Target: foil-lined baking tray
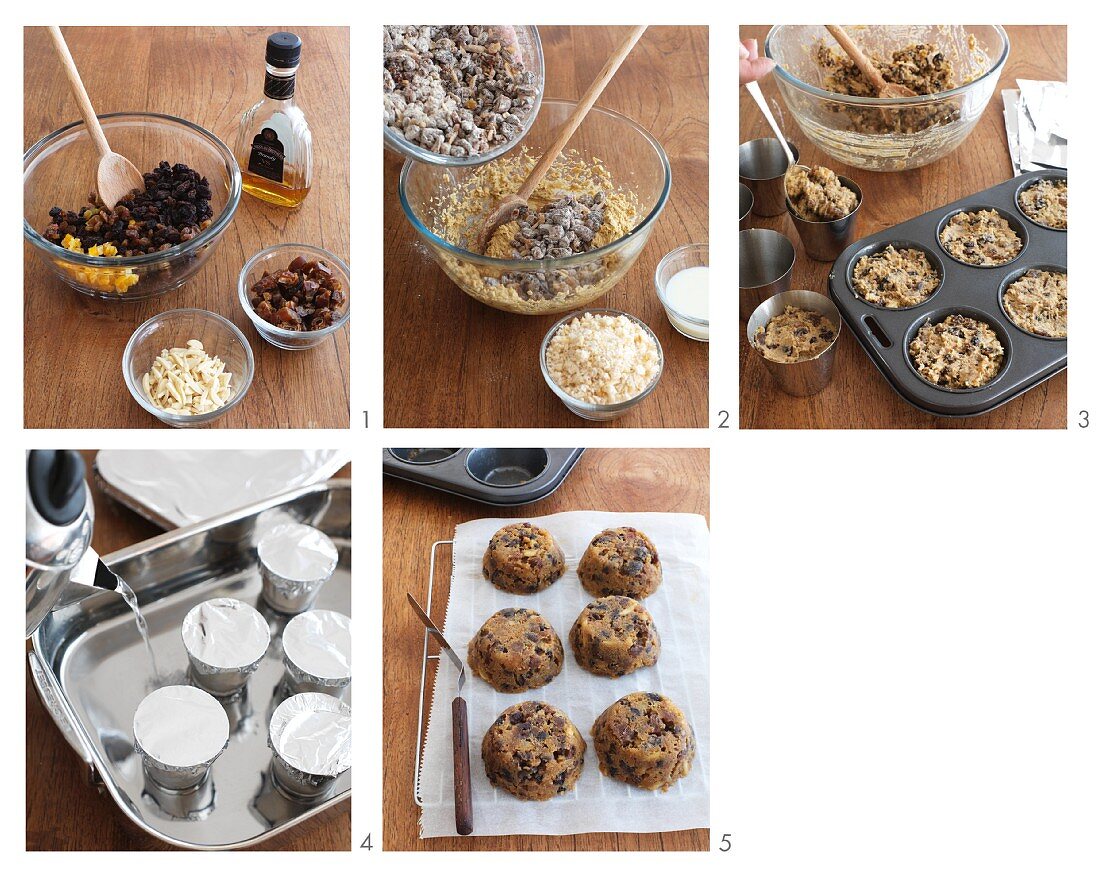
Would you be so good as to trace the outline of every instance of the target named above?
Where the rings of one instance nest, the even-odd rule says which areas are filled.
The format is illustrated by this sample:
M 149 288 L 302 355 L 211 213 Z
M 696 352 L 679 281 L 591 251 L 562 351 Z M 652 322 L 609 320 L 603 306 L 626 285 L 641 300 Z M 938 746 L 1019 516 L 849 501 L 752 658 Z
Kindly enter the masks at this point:
M 170 529 L 196 523 L 262 500 L 291 488 L 322 482 L 330 478 L 351 459 L 350 452 L 343 450 L 296 450 L 270 449 L 218 450 L 131 450 L 105 449 L 97 453 L 93 470 L 97 485 L 111 497 L 159 526 Z
M 351 614 L 351 481 L 338 479 L 285 492 L 231 513 L 162 535 L 102 558 L 134 589 L 148 625 L 164 684 L 185 684 L 188 661 L 180 632 L 184 616 L 194 605 L 213 597 L 232 597 L 256 606 L 272 625 L 272 644 L 240 699 L 225 703 L 231 724 L 229 747 L 211 767 L 211 784 L 200 801 L 165 794 L 147 782 L 133 736 L 133 717 L 138 704 L 153 687 L 152 673 L 131 613 L 116 593 L 104 592 L 51 612 L 33 636 L 29 659 L 33 679 L 42 700 L 91 775 L 135 825 L 164 842 L 190 849 L 233 849 L 259 843 L 350 797 L 351 770 L 342 773 L 328 797 L 314 802 L 295 802 L 273 787 L 271 777 L 272 753 L 268 746 L 268 724 L 276 706 L 285 696 L 281 632 L 291 617 L 277 615 L 261 601 L 255 543 L 272 525 L 301 521 L 326 532 L 339 548 L 339 567 L 320 593 L 315 607 Z M 342 699 L 350 704 L 350 685 Z

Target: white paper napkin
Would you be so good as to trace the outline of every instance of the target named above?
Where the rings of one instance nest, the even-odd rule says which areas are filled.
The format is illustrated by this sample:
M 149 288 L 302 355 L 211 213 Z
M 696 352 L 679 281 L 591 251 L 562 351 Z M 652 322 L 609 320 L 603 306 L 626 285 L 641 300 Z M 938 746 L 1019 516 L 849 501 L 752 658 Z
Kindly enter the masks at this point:
M 562 835 L 589 832 L 654 832 L 709 827 L 709 533 L 702 516 L 670 513 L 619 513 L 577 511 L 536 518 L 474 520 L 456 527 L 453 569 L 444 635 L 464 660 L 468 643 L 490 614 L 512 606 L 535 609 L 547 619 L 562 639 L 566 657 L 562 672 L 544 688 L 513 694 L 498 693 L 467 669 L 466 698 L 468 702 L 475 835 L 530 834 Z M 580 584 L 575 570 L 591 538 L 604 528 L 633 525 L 647 534 L 656 546 L 663 568 L 663 585 L 645 601 L 663 643 L 658 663 L 615 680 L 590 674 L 575 662 L 567 636 L 578 614 L 593 599 Z M 483 735 L 498 715 L 511 705 L 528 699 L 541 700 L 564 710 L 588 742 L 583 772 L 573 791 L 546 802 L 525 802 L 490 786 L 480 754 Z M 597 716 L 618 698 L 638 690 L 665 694 L 684 711 L 695 732 L 699 748 L 690 774 L 663 793 L 645 791 L 601 775 L 590 731 Z M 482 558 L 490 537 L 503 525 L 526 520 L 553 533 L 565 553 L 566 572 L 554 585 L 537 595 L 512 595 L 496 589 L 482 575 Z M 436 679 L 421 778 L 421 837 L 455 836 L 451 742 L 450 702 L 457 691 L 457 670 L 444 658 Z

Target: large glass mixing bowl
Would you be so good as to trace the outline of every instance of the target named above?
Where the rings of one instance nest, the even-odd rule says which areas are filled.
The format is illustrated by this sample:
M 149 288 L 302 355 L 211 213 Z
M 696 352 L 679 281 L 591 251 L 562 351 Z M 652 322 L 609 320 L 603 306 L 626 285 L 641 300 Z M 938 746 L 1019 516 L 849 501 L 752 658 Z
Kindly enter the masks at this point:
M 43 266 L 65 283 L 84 294 L 107 300 L 138 300 L 151 298 L 179 288 L 203 266 L 229 225 L 241 199 L 241 175 L 236 161 L 228 147 L 210 132 L 190 122 L 172 116 L 152 113 L 120 113 L 98 116 L 112 149 L 128 158 L 145 174 L 163 161 L 186 164 L 208 180 L 211 190 L 212 224 L 193 239 L 162 251 L 131 257 L 97 257 L 70 251 L 48 241 L 40 233 L 50 222 L 49 210 L 55 206 L 72 211 L 87 205 L 89 192 L 94 186 L 99 157 L 83 122 L 71 123 L 34 144 L 24 155 L 24 237 L 34 248 Z M 139 278 L 131 286 L 127 274 Z
M 989 102 L 1009 53 L 1009 40 L 1003 27 L 994 25 L 897 25 L 845 26 L 852 38 L 865 53 L 889 59 L 892 52 L 911 44 L 932 43 L 951 61 L 956 81 L 965 83 L 948 91 L 911 98 L 885 99 L 844 95 L 824 89 L 825 73 L 814 58 L 814 47 L 820 39 L 840 53 L 840 48 L 822 25 L 780 25 L 772 28 L 765 41 L 765 54 L 777 62 L 775 74 L 779 89 L 798 126 L 815 145 L 846 165 L 873 171 L 899 171 L 930 164 L 951 152 L 966 139 Z
M 603 296 L 622 279 L 642 251 L 667 200 L 671 185 L 671 171 L 667 156 L 655 138 L 635 122 L 617 112 L 593 107 L 567 146 L 589 163 L 597 159 L 605 166 L 615 185 L 633 194 L 637 201 L 637 222 L 630 234 L 597 249 L 560 259 L 528 260 L 498 259 L 480 255 L 446 240 L 435 230 L 440 228 L 440 217 L 450 197 L 477 168 L 453 168 L 408 161 L 403 168 L 399 182 L 399 195 L 404 213 L 436 262 L 465 293 L 483 303 L 505 311 L 527 314 L 549 314 L 575 310 Z M 546 99 L 524 146 L 534 155 L 539 157 L 577 105 L 572 101 Z M 476 236 L 476 227 L 468 237 Z

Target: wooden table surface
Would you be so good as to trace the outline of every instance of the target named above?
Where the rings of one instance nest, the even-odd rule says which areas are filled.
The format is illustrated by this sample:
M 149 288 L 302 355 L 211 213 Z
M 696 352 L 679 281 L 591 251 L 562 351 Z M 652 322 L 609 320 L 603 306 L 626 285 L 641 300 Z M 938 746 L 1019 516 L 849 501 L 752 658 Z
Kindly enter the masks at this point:
M 428 575 L 430 546 L 436 541 L 453 538 L 456 524 L 477 518 L 546 515 L 568 510 L 649 511 L 693 513 L 709 517 L 709 451 L 705 449 L 587 449 L 558 492 L 538 502 L 511 509 L 499 509 L 391 478 L 383 480 L 383 560 L 384 696 L 383 719 L 387 739 L 402 742 L 387 749 L 383 764 L 384 849 L 394 850 L 707 850 L 710 833 L 704 829 L 649 834 L 595 833 L 567 836 L 500 836 L 418 839 L 418 809 L 412 797 L 412 779 L 416 756 L 417 708 L 423 627 L 409 609 L 404 592 L 423 593 Z M 445 575 L 437 573 L 435 606 L 445 606 L 450 584 Z M 474 769 L 481 769 L 475 752 Z
M 200 307 L 228 317 L 243 331 L 255 355 L 255 379 L 244 401 L 212 425 L 235 428 L 346 428 L 349 423 L 349 329 L 339 330 L 314 350 L 282 351 L 263 341 L 242 310 L 237 295 L 238 272 L 257 251 L 281 241 L 318 244 L 346 260 L 349 256 L 349 29 L 293 27 L 304 43 L 296 94 L 313 131 L 314 173 L 312 190 L 300 208 L 290 212 L 243 193 L 236 215 L 206 265 L 180 289 L 145 302 L 121 303 L 92 299 L 72 290 L 41 266 L 30 244 L 25 244 L 24 419 L 26 428 L 155 427 L 161 423 L 137 404 L 126 389 L 120 367 L 123 350 L 134 329 L 151 316 L 180 307 Z M 97 113 L 142 110 L 169 114 L 198 123 L 232 147 L 241 113 L 263 96 L 265 38 L 280 27 L 72 27 L 62 29 Z M 24 29 L 24 147 L 80 117 L 44 27 Z M 110 63 L 103 63 L 103 46 L 109 46 Z
M 139 830 L 118 808 L 113 799 L 89 784 L 84 764 L 72 749 L 41 702 L 27 668 L 26 673 L 26 850 L 176 850 Z M 346 801 L 250 850 L 313 850 L 347 851 L 351 848 L 350 801 Z M 96 517 L 92 546 L 101 556 L 165 532 L 119 504 L 93 485 L 92 491 Z M 90 474 L 96 451 L 82 451 Z M 333 477 L 350 478 L 350 464 Z
M 861 238 L 1013 177 L 1002 113 L 1001 89 L 1016 87 L 1016 79 L 1067 79 L 1066 28 L 1061 26 L 1007 28 L 1012 50 L 991 100 L 975 128 L 960 147 L 934 164 L 905 172 L 879 173 L 846 167 L 813 145 L 795 124 L 771 75 L 759 83 L 769 104 L 783 109 L 787 134 L 801 151 L 800 163 L 824 165 L 857 181 L 865 193 L 857 234 Z M 971 418 L 944 418 L 921 412 L 902 399 L 889 385 L 849 331 L 843 331 L 837 349 L 832 382 L 821 394 L 804 399 L 779 392 L 758 355 L 746 343 L 743 321 L 740 325 L 740 426 L 746 428 L 1065 428 L 1067 420 L 1067 375 L 1065 371 L 990 413 Z M 752 217 L 752 226 L 775 229 L 789 236 L 795 244 L 796 259 L 791 288 L 813 290 L 826 294 L 831 263 L 814 261 L 808 257 L 787 214 L 772 218 Z M 740 97 L 740 142 L 773 135 L 750 95 L 742 89 Z M 740 28 L 741 39 L 757 38 L 762 53 L 767 26 L 753 26 Z
M 385 425 L 393 427 L 520 427 L 589 425 L 566 409 L 541 377 L 537 356 L 544 334 L 561 315 L 531 316 L 506 313 L 478 303 L 461 291 L 432 260 L 404 215 L 396 193 L 402 161 L 389 152 L 384 159 Z M 641 256 L 617 286 L 591 306 L 622 310 L 638 316 L 657 333 L 668 363 L 659 385 L 647 400 L 611 425 L 631 427 L 705 427 L 707 423 L 709 345 L 685 338 L 671 327 L 653 288 L 654 268 L 666 252 L 688 242 L 708 242 L 708 28 L 654 26 L 646 32 L 600 98 L 599 105 L 624 113 L 652 133 L 666 150 L 672 167 L 672 193 Z M 621 27 L 539 27 L 545 56 L 547 97 L 578 99 L 626 31 Z

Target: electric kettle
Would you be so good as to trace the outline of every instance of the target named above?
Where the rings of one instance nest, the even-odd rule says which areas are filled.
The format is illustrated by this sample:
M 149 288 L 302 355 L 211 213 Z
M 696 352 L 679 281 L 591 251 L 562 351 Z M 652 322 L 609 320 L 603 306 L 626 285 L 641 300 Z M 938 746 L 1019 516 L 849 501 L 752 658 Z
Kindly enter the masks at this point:
M 27 452 L 26 531 L 26 635 L 30 637 L 54 607 L 69 604 L 101 589 L 117 590 L 119 580 L 102 562 L 91 546 L 94 512 L 90 491 L 86 483 L 84 461 L 78 452 L 70 450 L 34 450 Z

